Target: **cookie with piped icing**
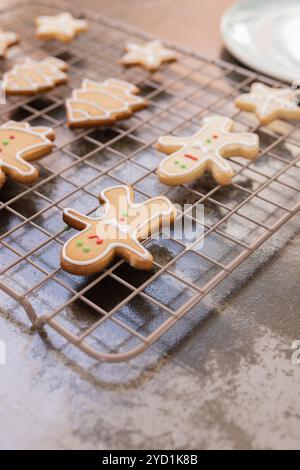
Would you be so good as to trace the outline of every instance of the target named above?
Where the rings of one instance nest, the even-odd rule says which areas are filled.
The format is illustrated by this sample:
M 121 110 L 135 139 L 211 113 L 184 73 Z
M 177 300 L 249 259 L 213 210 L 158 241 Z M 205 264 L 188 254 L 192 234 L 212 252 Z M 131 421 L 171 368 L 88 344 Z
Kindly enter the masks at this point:
M 98 126 L 112 124 L 118 120 L 130 117 L 135 112 L 147 106 L 148 102 L 143 98 L 138 96 L 139 90 L 136 86 L 126 81 L 113 78 L 109 78 L 102 82 L 98 82 L 84 78 L 80 89 L 74 90 L 71 97 L 66 101 L 67 117 L 69 127 L 83 127 Z
M 67 81 L 67 76 L 65 72 L 67 69 L 67 64 L 63 61 L 54 57 L 48 57 L 40 61 L 35 61 L 30 58 L 26 58 L 20 63 L 15 64 L 12 69 L 7 72 L 3 75 L 3 86 L 7 95 L 29 95 L 48 90 L 53 88 L 58 85 Z
M 227 159 L 230 157 L 243 157 L 251 160 L 257 158 L 259 151 L 259 140 L 257 135 L 253 133 L 232 133 L 233 121 L 229 118 L 221 116 L 208 116 L 203 119 L 204 124 L 194 135 L 186 137 L 171 136 L 164 136 L 159 138 L 157 145 L 158 150 L 169 155 L 160 164 L 157 171 L 158 178 L 162 182 L 169 185 L 178 185 L 192 182 L 201 177 L 205 171 L 209 171 L 217 182 L 222 185 L 230 184 L 234 174 L 232 167 Z
M 84 32 L 88 29 L 88 24 L 86 20 L 74 18 L 69 12 L 64 12 L 57 15 L 51 16 L 41 16 L 37 17 L 35 21 L 36 25 L 36 35 L 38 39 L 46 40 L 55 39 L 65 43 L 71 42 L 75 37 L 77 35 Z
M 23 183 L 30 183 L 36 180 L 39 175 L 38 170 L 30 162 L 46 155 L 52 151 L 55 135 L 51 128 L 42 126 L 30 126 L 29 123 L 23 122 L 8 121 L 8 122 L 0 126 L 0 188 L 4 183 L 7 175 L 14 180 Z
M 249 93 L 242 94 L 237 97 L 235 104 L 241 110 L 253 112 L 261 123 L 262 124 L 266 125 L 278 118 L 290 120 L 291 119 L 300 120 L 300 107 L 296 98 L 295 100 L 295 90 L 288 88 L 273 88 L 261 83 L 253 83 Z
M 5 58 L 7 50 L 7 49 L 16 44 L 19 42 L 19 35 L 14 32 L 8 31 L 4 31 L 0 30 L 0 58 Z
M 103 215 L 96 217 L 88 216 L 69 208 L 65 209 L 63 214 L 64 222 L 81 232 L 75 235 L 64 245 L 61 255 L 61 265 L 64 270 L 77 275 L 92 275 L 102 270 L 116 257 L 122 257 L 134 268 L 146 270 L 151 269 L 153 262 L 152 254 L 141 244 L 141 240 L 158 231 L 160 226 L 172 223 L 176 216 L 176 209 L 170 201 L 164 196 L 156 197 L 141 203 L 134 203 L 134 193 L 130 186 L 123 185 L 108 188 L 101 192 L 99 199 L 104 205 Z
M 153 40 L 143 44 L 139 44 L 131 42 L 127 43 L 126 48 L 126 54 L 122 57 L 121 62 L 124 66 L 136 65 L 140 65 L 150 71 L 156 71 L 160 67 L 162 63 L 171 62 L 177 60 L 177 55 L 170 49 L 165 48 L 162 43 L 158 40 Z

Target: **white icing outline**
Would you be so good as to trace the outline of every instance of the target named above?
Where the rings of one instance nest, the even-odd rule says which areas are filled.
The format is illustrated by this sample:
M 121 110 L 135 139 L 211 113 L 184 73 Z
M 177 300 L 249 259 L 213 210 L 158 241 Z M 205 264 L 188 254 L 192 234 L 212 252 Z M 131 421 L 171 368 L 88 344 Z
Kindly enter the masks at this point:
M 77 99 L 75 100 L 72 98 L 68 98 L 66 101 L 66 106 L 70 122 L 73 123 L 79 122 L 96 121 L 104 121 L 111 120 L 111 113 L 104 109 L 99 105 L 93 103 L 93 104 L 86 100 L 81 100 Z M 94 106 L 105 113 L 100 115 L 95 115 L 91 117 L 90 113 L 83 109 L 76 109 L 72 107 L 72 101 L 78 103 L 87 104 Z M 81 117 L 75 117 L 75 113 L 83 115 Z
M 5 43 L 2 46 L 2 50 L 0 46 L 0 56 L 3 57 L 7 49 L 11 46 L 15 44 L 19 41 L 19 37 L 17 33 L 9 31 L 4 31 L 0 30 L 0 45 L 1 47 L 1 42 Z
M 69 12 L 64 12 L 57 15 L 49 16 L 40 16 L 36 18 L 36 23 L 37 27 L 36 30 L 37 34 L 52 34 L 54 37 L 58 34 L 63 33 L 67 38 L 72 39 L 79 33 L 84 31 L 88 28 L 88 24 L 86 20 L 78 19 L 74 18 Z
M 131 64 L 138 63 L 151 67 L 159 67 L 163 61 L 172 60 L 177 58 L 177 56 L 172 50 L 165 48 L 159 40 L 154 40 L 143 44 L 139 44 L 131 42 L 127 43 L 126 48 L 127 52 L 122 59 L 123 63 L 128 65 Z
M 137 208 L 141 207 L 146 203 L 150 201 L 155 201 L 155 199 L 164 200 L 169 206 L 169 211 L 161 211 L 156 213 L 135 229 L 131 235 L 129 230 L 127 232 L 132 240 L 141 247 L 143 253 L 139 252 L 125 243 L 119 242 L 110 243 L 102 253 L 93 259 L 84 261 L 75 260 L 67 256 L 66 252 L 67 248 L 71 241 L 78 237 L 78 233 L 68 240 L 64 246 L 62 252 L 63 259 L 73 265 L 84 266 L 96 263 L 107 255 L 108 253 L 116 248 L 123 248 L 130 251 L 145 260 L 150 259 L 151 255 L 137 238 L 137 232 L 141 230 L 145 226 L 151 223 L 151 221 L 159 216 L 163 217 L 170 215 L 174 211 L 176 216 L 175 208 L 169 199 L 163 196 L 156 197 L 142 203 L 134 203 L 130 201 L 131 194 L 127 185 L 115 185 L 107 188 L 100 193 L 100 197 L 105 203 L 105 213 L 100 217 L 87 217 L 92 221 L 97 221 L 102 222 L 106 216 L 109 210 L 110 202 L 105 193 L 113 189 L 126 189 L 127 195 L 127 201 L 130 208 Z M 122 229 L 120 230 L 120 225 L 124 228 L 129 226 L 122 223 L 121 225 L 115 218 L 107 220 L 107 224 L 113 225 L 119 229 L 122 233 Z M 74 212 L 81 215 L 78 211 L 68 208 L 63 210 L 67 216 L 71 210 L 73 214 L 69 216 L 81 223 L 83 222 L 82 218 L 74 216 Z M 86 222 L 87 225 L 85 229 L 80 231 L 83 234 L 91 228 L 92 224 Z
M 218 166 L 225 173 L 231 173 L 232 169 L 226 158 L 222 156 L 220 152 L 225 146 L 234 145 L 239 145 L 247 148 L 258 147 L 258 138 L 256 134 L 252 133 L 248 133 L 248 137 L 253 136 L 253 144 L 245 143 L 241 141 L 235 140 L 231 142 L 221 143 L 216 147 L 207 147 L 200 141 L 197 142 L 197 138 L 195 138 L 195 144 L 190 142 L 186 144 L 181 145 L 180 149 L 167 156 L 159 165 L 159 170 L 161 173 L 171 177 L 184 176 L 196 170 L 197 166 L 195 166 L 189 170 L 173 173 L 164 169 L 163 166 L 170 160 L 174 158 L 177 154 L 181 155 L 185 148 L 189 147 L 200 148 L 204 155 L 202 159 L 199 159 L 199 166 L 210 161 Z M 222 134 L 228 136 L 235 136 L 239 137 L 243 134 L 234 133 L 226 130 L 226 126 L 232 125 L 233 121 L 229 118 L 224 117 L 224 122 L 220 128 L 216 128 L 215 133 Z M 200 130 L 190 137 L 182 137 L 182 139 L 191 139 L 203 132 L 210 126 L 213 124 L 214 115 L 203 119 L 204 125 L 200 129 Z M 158 139 L 158 142 L 165 147 L 172 146 L 172 144 L 168 145 L 162 143 L 162 139 L 169 136 L 163 136 Z M 214 151 L 214 154 L 205 156 L 210 151 Z M 179 139 L 179 136 L 171 136 Z M 219 119 L 219 115 L 214 117 Z
M 248 103 L 253 105 L 258 115 L 266 119 L 274 113 L 284 111 L 291 111 L 293 114 L 296 110 L 300 115 L 300 107 L 290 99 L 292 92 L 290 88 L 273 88 L 258 82 L 252 84 L 250 93 L 240 95 L 237 99 L 240 103 Z
M 66 100 L 66 106 L 70 123 L 84 122 L 91 121 L 91 122 L 98 121 L 114 120 L 114 114 L 128 111 L 133 112 L 132 107 L 136 104 L 143 103 L 146 101 L 141 97 L 137 95 L 133 92 L 137 91 L 137 87 L 129 82 L 116 79 L 112 77 L 102 82 L 98 82 L 85 78 L 82 82 L 81 88 L 73 90 L 71 97 Z M 88 100 L 80 99 L 77 97 L 79 92 L 83 91 L 86 92 L 97 92 L 97 88 L 98 86 L 98 91 L 108 96 L 123 102 L 123 106 L 113 110 L 108 110 L 104 107 L 96 103 L 92 103 Z M 72 101 L 79 103 L 92 105 L 95 108 L 100 110 L 105 114 L 92 116 L 84 109 L 72 109 Z M 136 99 L 134 103 L 128 103 L 120 96 L 104 88 L 110 85 L 119 88 L 123 93 L 132 99 Z M 94 84 L 96 87 L 92 89 L 88 87 L 88 84 Z M 75 117 L 75 113 L 80 113 L 83 117 Z
M 26 171 L 21 170 L 14 165 L 4 162 L 0 155 L 0 169 L 7 167 L 15 171 L 24 176 L 29 176 L 35 174 L 36 171 L 34 166 L 27 160 L 23 159 L 22 155 L 27 153 L 32 150 L 49 144 L 53 145 L 52 141 L 46 135 L 54 132 L 50 127 L 40 126 L 36 126 L 36 127 L 45 129 L 44 133 L 34 132 L 34 127 L 31 127 L 26 121 L 26 125 L 21 127 L 11 125 L 9 121 L 1 126 L 0 126 L 0 132 L 2 128 L 3 129 L 15 131 L 23 131 L 27 134 L 29 134 L 40 137 L 44 141 L 25 148 L 18 151 L 16 155 L 16 159 L 23 165 L 28 165 L 30 168 L 30 170 Z
M 13 79 L 15 75 L 22 75 L 22 71 L 30 72 L 32 68 L 36 68 L 35 72 L 41 76 L 45 80 L 46 86 L 53 87 L 60 81 L 66 80 L 67 76 L 63 71 L 68 65 L 63 61 L 50 56 L 40 61 L 36 61 L 28 57 L 25 58 L 22 63 L 14 65 L 10 71 L 4 73 L 3 78 L 3 85 L 5 89 L 16 91 L 25 92 L 36 92 L 44 88 L 37 85 L 37 83 L 30 76 L 26 77 L 27 85 L 23 86 L 18 85 L 13 83 L 14 82 L 10 80 L 10 76 Z M 47 72 L 42 69 L 41 65 L 48 66 L 55 76 L 56 77 L 50 77 Z M 49 58 L 57 60 L 57 66 L 54 65 L 54 63 L 48 63 Z

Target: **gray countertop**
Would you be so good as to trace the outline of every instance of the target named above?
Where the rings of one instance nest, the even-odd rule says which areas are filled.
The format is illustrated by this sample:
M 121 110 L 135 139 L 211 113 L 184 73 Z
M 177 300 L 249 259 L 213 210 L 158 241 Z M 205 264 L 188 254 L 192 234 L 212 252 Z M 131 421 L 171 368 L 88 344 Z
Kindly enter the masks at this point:
M 32 331 L 22 311 L 15 302 L 7 298 L 5 307 L 8 313 L 0 315 L 0 339 L 7 344 L 7 365 L 0 365 L 1 395 L 0 449 L 106 449 L 247 448 L 300 448 L 300 366 L 292 363 L 292 342 L 300 339 L 299 290 L 300 268 L 300 215 L 298 214 L 255 253 L 152 348 L 142 355 L 126 363 L 116 364 L 98 363 L 64 343 L 62 339 L 48 329 L 49 337 Z M 160 29 L 153 15 L 141 15 L 141 2 L 131 0 L 126 8 L 125 20 L 137 25 L 139 13 L 144 19 L 141 27 L 171 39 L 174 32 L 172 17 L 167 16 L 169 2 L 148 2 L 162 9 Z M 102 13 L 123 18 L 122 2 L 91 1 Z M 225 1 L 211 6 L 215 28 L 221 10 L 231 2 Z M 192 28 L 196 31 L 197 22 L 192 20 L 186 45 L 190 45 Z M 176 43 L 184 43 L 183 31 Z M 217 36 L 216 28 L 211 34 Z
M 47 339 L 31 332 L 13 302 L 10 317 L 0 316 L 1 339 L 7 343 L 7 366 L 0 366 L 1 385 L 1 417 L 0 448 L 121 449 L 154 448 L 299 448 L 300 436 L 300 365 L 293 365 L 291 345 L 294 340 L 300 339 L 299 297 L 300 257 L 300 236 L 295 236 L 300 218 L 297 216 L 279 232 L 207 299 L 205 304 L 196 306 L 191 313 L 162 340 L 145 354 L 124 364 L 98 364 L 69 347 L 52 335 Z

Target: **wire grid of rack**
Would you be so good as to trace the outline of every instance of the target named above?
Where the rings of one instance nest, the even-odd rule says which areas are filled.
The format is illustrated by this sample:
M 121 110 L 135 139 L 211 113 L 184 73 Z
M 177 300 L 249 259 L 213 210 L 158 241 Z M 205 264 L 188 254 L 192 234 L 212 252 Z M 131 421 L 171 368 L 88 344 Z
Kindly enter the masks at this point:
M 252 82 L 258 79 L 264 83 L 278 85 L 279 83 L 233 65 L 217 61 L 213 62 L 176 46 L 178 62 L 164 66 L 155 73 L 149 73 L 138 67 L 123 69 L 119 62 L 126 41 L 149 39 L 148 35 L 89 12 L 83 12 L 90 25 L 89 31 L 68 45 L 53 42 L 41 43 L 34 39 L 33 18 L 41 14 L 54 14 L 66 9 L 65 3 L 17 2 L 14 8 L 0 13 L 1 28 L 19 32 L 23 42 L 9 51 L 9 61 L 0 64 L 3 72 L 24 55 L 39 59 L 51 54 L 69 63 L 69 82 L 49 92 L 29 97 L 12 97 L 1 108 L 1 122 L 11 119 L 27 121 L 33 125 L 47 125 L 55 128 L 57 148 L 52 154 L 39 161 L 40 179 L 27 187 L 8 179 L 0 194 L 0 306 L 2 290 L 21 304 L 36 328 L 42 328 L 48 325 L 76 346 L 96 359 L 114 362 L 127 360 L 144 351 L 166 332 L 221 282 L 255 250 L 300 209 L 300 127 L 292 122 L 275 121 L 267 127 L 259 126 L 254 115 L 235 109 L 234 100 L 239 93 L 247 91 Z M 61 270 L 59 259 L 62 245 L 75 231 L 66 229 L 62 221 L 62 210 L 68 206 L 92 215 L 99 206 L 97 195 L 105 187 L 119 183 L 132 184 L 139 202 L 162 193 L 178 204 L 193 204 L 184 214 L 192 223 L 192 239 L 165 238 L 160 234 L 144 242 L 155 259 L 152 271 L 136 271 L 122 260 L 118 260 L 97 276 L 88 277 L 72 276 Z M 198 129 L 203 117 L 211 112 L 234 118 L 236 131 L 256 131 L 260 138 L 260 157 L 255 163 L 236 158 L 233 163 L 236 173 L 232 186 L 223 188 L 215 184 L 209 174 L 194 183 L 171 188 L 160 183 L 154 174 L 157 166 L 163 156 L 153 148 L 158 136 L 167 134 L 188 135 Z M 70 130 L 65 123 L 64 101 L 85 76 L 99 81 L 112 76 L 136 83 L 149 103 L 148 108 L 109 128 Z M 204 205 L 204 224 L 195 217 L 198 205 Z

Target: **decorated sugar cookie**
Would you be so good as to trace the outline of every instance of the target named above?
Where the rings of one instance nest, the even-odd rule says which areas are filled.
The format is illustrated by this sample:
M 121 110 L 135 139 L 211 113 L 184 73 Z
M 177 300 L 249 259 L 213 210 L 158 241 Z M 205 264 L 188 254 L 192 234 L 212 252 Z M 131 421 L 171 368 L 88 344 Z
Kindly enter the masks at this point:
M 0 30 L 0 58 L 4 58 L 6 54 L 7 49 L 11 46 L 17 44 L 19 41 L 19 37 L 16 33 L 8 31 L 4 31 Z
M 54 16 L 41 16 L 36 18 L 35 22 L 37 26 L 36 34 L 37 38 L 45 40 L 53 39 L 57 39 L 61 41 L 66 43 L 72 41 L 76 35 L 83 32 L 87 30 L 88 26 L 87 21 L 79 19 L 75 19 L 69 12 L 65 12 Z
M 121 60 L 122 64 L 127 66 L 131 65 L 135 65 L 139 64 L 144 67 L 150 71 L 154 71 L 158 69 L 160 65 L 164 62 L 168 62 L 176 60 L 177 58 L 176 54 L 172 50 L 165 48 L 159 40 L 152 40 L 154 41 L 147 42 L 143 44 L 129 43 L 126 45 L 126 49 L 127 53 L 123 56 Z
M 214 178 L 220 185 L 229 185 L 235 173 L 226 158 L 240 156 L 250 159 L 255 159 L 259 151 L 259 145 L 258 136 L 253 133 L 230 133 L 233 126 L 233 121 L 227 117 L 217 116 L 210 116 L 203 119 L 204 123 L 203 127 L 195 134 L 189 137 L 164 136 L 159 138 L 157 148 L 164 153 L 171 154 L 160 163 L 157 173 L 160 180 L 165 184 L 174 185 L 182 184 L 192 182 L 201 176 L 206 170 L 211 171 Z
M 254 112 L 261 123 L 266 125 L 277 118 L 290 119 L 300 119 L 300 108 L 294 98 L 294 91 L 290 88 L 272 88 L 260 83 L 254 83 L 251 87 L 250 93 L 240 95 L 236 100 L 236 106 L 242 110 Z
M 17 64 L 9 71 L 3 75 L 3 85 L 7 94 L 11 95 L 18 94 L 23 94 L 28 95 L 33 94 L 50 89 L 59 84 L 66 82 L 67 76 L 64 72 L 67 68 L 67 64 L 63 61 L 54 57 L 48 57 L 40 61 L 35 61 L 27 57 L 23 62 Z
M 20 122 L 10 121 L 0 126 L 0 188 L 5 181 L 5 175 L 9 175 L 14 180 L 24 183 L 29 183 L 35 181 L 39 175 L 37 169 L 29 162 L 37 159 L 51 152 L 53 145 L 52 141 L 55 137 L 52 129 L 48 127 L 31 127 L 27 122 Z
M 130 265 L 138 269 L 151 269 L 153 262 L 152 256 L 139 241 L 146 238 L 152 233 L 156 233 L 160 226 L 174 221 L 176 214 L 176 209 L 166 197 L 157 197 L 142 203 L 134 203 L 134 192 L 129 186 L 121 185 L 108 188 L 101 192 L 99 199 L 104 204 L 104 215 L 100 217 L 89 217 L 71 209 L 65 209 L 63 216 L 65 222 L 81 232 L 70 239 L 63 248 L 61 256 L 61 267 L 72 274 L 83 275 L 91 275 L 102 270 L 117 256 L 123 257 Z
M 140 92 L 137 87 L 128 82 L 119 80 L 114 78 L 110 78 L 102 82 L 97 82 L 87 79 L 83 80 L 81 88 L 73 91 L 71 98 L 66 101 L 68 124 L 72 127 L 80 127 L 111 124 L 117 120 L 129 117 L 136 111 L 140 110 L 148 105 L 147 101 L 136 95 Z

